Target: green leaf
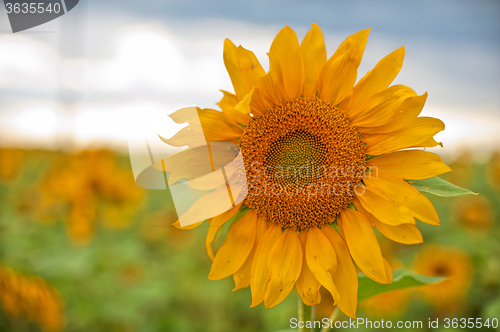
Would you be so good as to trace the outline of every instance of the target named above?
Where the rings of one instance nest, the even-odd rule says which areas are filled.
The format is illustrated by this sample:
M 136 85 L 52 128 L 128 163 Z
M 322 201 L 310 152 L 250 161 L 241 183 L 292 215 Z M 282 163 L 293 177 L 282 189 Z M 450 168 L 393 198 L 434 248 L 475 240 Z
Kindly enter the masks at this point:
M 443 197 L 453 197 L 457 196 L 470 194 L 475 195 L 479 195 L 467 189 L 459 187 L 448 182 L 438 177 L 432 177 L 432 178 L 421 180 L 409 180 L 408 182 L 420 191 Z
M 373 296 L 383 293 L 398 289 L 419 286 L 436 283 L 444 279 L 446 277 L 434 276 L 428 276 L 422 275 L 403 269 L 397 269 L 393 271 L 393 280 L 392 284 L 380 284 L 363 275 L 358 275 L 359 284 L 358 293 L 358 300 L 359 302 L 367 299 Z

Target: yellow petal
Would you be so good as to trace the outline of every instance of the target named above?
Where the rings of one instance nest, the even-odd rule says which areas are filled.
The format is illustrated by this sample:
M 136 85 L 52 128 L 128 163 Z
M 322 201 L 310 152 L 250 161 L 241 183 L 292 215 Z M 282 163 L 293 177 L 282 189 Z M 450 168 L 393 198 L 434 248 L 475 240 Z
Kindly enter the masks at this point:
M 435 147 L 439 145 L 439 146 L 443 147 L 443 146 L 442 142 L 437 142 L 434 138 L 430 138 L 420 143 L 413 146 L 408 147 L 410 148 L 414 148 L 429 147 Z
M 388 87 L 397 75 L 402 67 L 404 56 L 404 45 L 402 47 L 394 51 L 378 62 L 376 66 L 363 77 L 356 85 L 353 89 L 349 107 L 351 113 L 356 113 L 365 103 L 370 97 Z
M 322 231 L 331 243 L 337 257 L 337 268 L 333 278 L 333 280 L 340 294 L 340 298 L 335 300 L 336 305 L 348 316 L 352 318 L 356 318 L 358 283 L 357 273 L 347 247 L 345 243 L 338 233 L 330 227 L 326 225 L 322 227 Z
M 319 228 L 313 227 L 308 231 L 307 241 L 305 250 L 306 254 L 306 261 L 309 268 L 315 277 L 321 284 L 324 287 L 331 293 L 334 299 L 340 299 L 339 291 L 333 281 L 333 277 L 337 268 L 337 258 L 331 243 Z
M 379 283 L 387 284 L 392 282 L 392 278 L 388 278 L 385 265 L 379 245 L 375 235 L 369 222 L 361 213 L 350 209 L 344 209 L 339 216 L 338 220 L 342 225 L 345 235 L 345 239 L 351 255 L 358 266 L 368 277 Z
M 223 94 L 223 96 L 217 105 L 223 110 L 223 113 L 225 113 L 225 109 L 234 109 L 234 107 L 238 104 L 239 100 L 236 95 L 230 92 L 224 90 L 220 90 Z
M 252 303 L 251 307 L 255 307 L 264 300 L 266 288 L 268 284 L 269 278 L 268 259 L 269 253 L 282 234 L 281 228 L 277 223 L 271 224 L 259 243 L 256 250 L 251 270 L 251 280 L 250 284 L 252 295 Z
M 237 48 L 228 38 L 224 42 L 224 48 L 223 55 L 224 63 L 229 75 L 235 91 L 235 94 L 240 101 L 248 92 L 243 82 L 240 72 L 237 56 L 236 57 Z
M 353 37 L 349 36 L 346 41 L 345 53 L 339 54 L 337 57 L 335 53 L 323 67 L 318 82 L 319 93 L 320 97 L 328 101 L 333 105 L 339 104 L 341 100 L 345 98 L 353 86 L 356 81 L 357 69 L 357 55 L 356 42 Z
M 271 250 L 268 258 L 269 280 L 264 299 L 265 307 L 270 308 L 280 303 L 286 298 L 293 288 L 300 274 L 302 267 L 302 258 L 303 254 L 301 245 L 297 234 L 293 229 L 287 228 L 282 234 Z
M 423 239 L 422 235 L 416 226 L 411 224 L 403 224 L 395 226 L 388 225 L 379 221 L 374 217 L 376 227 L 383 235 L 392 240 L 399 243 L 406 244 L 415 244 L 422 243 Z
M 367 187 L 375 187 L 379 190 L 383 191 L 387 197 L 407 207 L 414 216 L 423 222 L 434 225 L 439 225 L 439 218 L 434 207 L 427 197 L 426 197 L 414 187 L 403 180 L 394 176 L 388 174 L 380 173 L 378 177 L 365 178 L 364 181 Z
M 172 172 L 179 164 L 189 162 L 193 162 L 191 161 L 198 158 L 209 166 L 205 167 L 210 173 L 212 170 L 210 159 L 210 155 L 208 147 L 203 142 L 203 145 L 198 147 L 186 149 L 183 150 L 163 158 L 159 161 L 154 164 L 153 167 L 158 170 L 166 172 Z M 230 152 L 234 160 L 236 154 L 232 150 L 227 149 L 228 154 Z
M 231 199 L 230 195 L 225 185 L 218 189 L 202 196 L 179 218 L 183 225 L 188 225 L 192 224 L 197 223 L 213 216 L 219 214 L 227 208 L 231 208 Z
M 397 108 L 395 115 L 388 123 L 380 126 L 374 127 L 365 127 L 359 128 L 359 131 L 363 133 L 389 133 L 410 125 L 418 116 L 421 112 L 424 106 L 427 97 L 427 93 L 422 94 L 424 95 L 418 96 L 414 96 L 406 98 Z
M 175 123 L 180 124 L 185 123 L 196 124 L 200 124 L 200 122 L 196 112 L 194 112 L 194 107 L 185 107 L 176 111 L 169 115 L 169 116 Z
M 168 178 L 168 184 L 171 185 L 175 183 L 181 179 L 186 179 L 190 180 L 205 176 L 213 171 L 211 159 L 209 158 L 198 157 L 186 160 L 181 163 L 177 164 L 171 171 Z M 169 163 L 172 161 L 167 158 L 171 156 L 169 156 L 164 159 Z M 190 152 L 185 150 L 185 154 Z
M 394 152 L 377 157 L 369 160 L 368 165 L 373 172 L 377 173 L 378 171 L 396 176 L 403 179 L 409 179 L 416 180 L 425 179 L 439 175 L 451 171 L 451 168 L 448 167 L 437 154 L 420 150 L 406 150 L 404 151 Z
M 233 278 L 235 283 L 235 287 L 233 291 L 248 287 L 250 285 L 251 277 L 251 269 L 256 250 L 257 247 L 262 237 L 267 230 L 268 229 L 267 224 L 264 219 L 258 217 L 257 221 L 255 243 L 252 248 L 252 250 L 248 256 L 245 262 L 239 270 L 233 274 Z
M 350 41 L 354 41 L 356 48 L 356 53 L 355 57 L 356 61 L 356 68 L 358 68 L 362 59 L 371 27 L 367 29 L 361 30 L 350 36 L 341 44 L 332 56 L 332 59 L 348 52 L 346 50 Z
M 187 146 L 191 147 L 195 147 L 200 146 L 206 144 L 206 141 L 204 136 L 200 125 L 187 126 L 181 129 L 175 134 L 170 138 L 165 138 L 159 135 L 158 135 L 161 140 L 165 143 L 171 146 L 178 147 Z
M 289 101 L 300 96 L 303 88 L 305 75 L 300 47 L 296 34 L 290 27 L 285 26 L 275 37 L 270 48 L 270 54 L 275 54 L 280 64 L 283 76 L 283 80 L 285 96 Z
M 367 134 L 363 135 L 363 139 L 367 144 L 365 153 L 372 155 L 378 155 L 399 150 L 401 149 L 419 146 L 431 139 L 437 133 L 445 129 L 444 123 L 439 119 L 428 117 L 418 117 L 409 125 L 394 132 L 383 134 Z M 438 144 L 437 141 L 434 146 Z
M 224 224 L 226 222 L 238 211 L 242 204 L 242 202 L 233 208 L 217 216 L 212 218 L 208 221 L 209 223 L 209 229 L 207 233 L 206 242 L 206 246 L 207 252 L 209 256 L 213 261 L 214 257 L 213 250 L 211 244 L 217 232 Z
M 188 230 L 193 229 L 197 227 L 203 223 L 205 221 L 203 221 L 196 223 L 192 224 L 182 227 L 180 224 L 179 220 L 178 220 L 172 225 L 175 227 L 179 229 Z
M 225 114 L 216 110 L 208 108 L 203 109 L 198 109 L 198 115 L 200 118 L 201 126 L 205 135 L 205 139 L 209 142 L 236 142 L 236 138 L 240 137 L 243 133 L 243 128 L 231 122 L 227 121 L 228 120 Z
M 399 243 L 406 244 L 415 244 L 422 243 L 423 239 L 422 235 L 416 226 L 412 224 L 403 224 L 394 226 L 386 224 L 380 221 L 371 214 L 364 209 L 362 205 L 357 198 L 353 202 L 357 209 L 361 213 L 369 220 L 370 224 L 376 227 L 383 235 L 392 240 Z
M 239 103 L 239 99 L 233 94 L 227 91 L 221 90 L 224 94 L 220 101 L 217 105 L 218 105 L 229 120 L 233 121 L 233 123 L 245 126 L 247 126 L 250 119 L 250 114 L 244 114 L 240 112 L 235 110 L 234 107 Z
M 229 230 L 227 237 L 225 241 L 218 251 L 213 261 L 210 273 L 207 277 L 212 280 L 218 280 L 233 274 L 240 269 L 250 253 L 255 242 L 257 215 L 253 209 L 244 216 L 239 220 L 233 224 Z
M 284 103 L 285 99 L 285 91 L 283 79 L 283 75 L 280 63 L 276 54 L 271 54 L 270 52 L 269 57 L 270 68 L 268 73 L 259 79 L 259 88 L 257 89 L 257 93 L 262 95 L 262 96 L 267 102 L 268 106 L 258 105 L 252 105 L 252 110 L 256 109 L 262 114 L 276 104 L 280 104 Z
M 391 281 L 388 283 L 392 283 L 393 277 L 393 273 L 392 268 L 385 258 L 383 258 L 384 265 L 385 271 L 386 277 L 387 275 L 387 280 Z
M 303 253 L 303 259 L 302 270 L 298 280 L 295 285 L 299 294 L 306 305 L 312 306 L 316 304 L 320 303 L 321 299 L 320 290 L 321 285 L 317 279 L 316 279 L 306 263 L 306 257 L 305 255 L 308 231 L 302 231 L 299 235 L 299 240 L 301 241 L 301 245 Z
M 416 95 L 412 89 L 403 85 L 395 85 L 381 91 L 373 96 L 366 102 L 365 106 L 356 113 L 349 113 L 351 125 L 359 127 L 372 127 L 384 125 L 390 121 L 396 114 L 398 107 L 402 101 L 409 97 Z
M 214 171 L 215 164 L 218 166 L 217 169 L 230 163 L 238 155 L 234 150 L 235 144 L 223 142 L 210 144 L 210 148 L 206 145 L 198 147 L 186 149 L 166 157 L 154 164 L 153 167 L 158 170 L 169 172 L 168 184 L 171 185 L 181 179 L 193 180 L 205 176 Z
M 321 70 L 327 59 L 326 49 L 322 32 L 317 24 L 313 23 L 309 32 L 307 33 L 300 46 L 305 70 L 305 79 L 303 93 L 304 98 L 314 97 L 317 90 L 316 84 Z
M 226 181 L 222 172 L 223 171 L 215 171 L 201 177 L 192 179 L 188 182 L 190 187 L 196 190 L 209 190 L 214 189 L 226 184 Z M 234 165 L 232 164 L 225 168 L 226 176 L 229 180 L 237 169 L 236 167 L 230 167 Z
M 239 113 L 248 114 L 251 112 L 250 102 L 251 104 L 252 97 L 254 93 L 255 89 L 256 88 L 252 88 L 250 92 L 244 96 L 244 98 L 235 106 L 235 110 L 241 112 Z
M 408 223 L 409 224 L 415 224 L 415 221 L 410 211 L 406 207 L 387 197 L 384 192 L 371 187 L 365 186 L 364 188 L 364 192 L 356 195 L 364 209 L 375 216 L 379 220 L 389 225 L 394 226 Z
M 204 145 L 206 141 L 199 113 L 204 111 L 197 107 L 186 107 L 180 109 L 168 116 L 175 122 L 181 124 L 187 122 L 190 124 L 179 131 L 169 139 L 158 136 L 164 142 L 172 146 L 179 147 L 187 145 L 190 147 L 195 147 Z M 225 118 L 222 117 L 220 126 L 227 126 Z M 222 116 L 222 113 L 212 110 L 217 113 Z M 229 121 L 229 126 L 231 126 L 231 121 Z M 236 130 L 241 130 L 240 128 L 236 128 Z
M 236 56 L 238 63 L 240 71 L 241 78 L 245 86 L 247 91 L 249 91 L 258 84 L 258 79 L 265 74 L 265 72 L 258 60 L 252 51 L 247 50 L 239 45 L 236 51 Z
M 270 94 L 269 91 L 265 92 L 263 88 L 259 87 L 255 87 L 255 90 L 252 96 L 250 103 L 251 114 L 254 116 L 264 115 L 268 110 L 273 108 L 274 104 L 266 96 Z

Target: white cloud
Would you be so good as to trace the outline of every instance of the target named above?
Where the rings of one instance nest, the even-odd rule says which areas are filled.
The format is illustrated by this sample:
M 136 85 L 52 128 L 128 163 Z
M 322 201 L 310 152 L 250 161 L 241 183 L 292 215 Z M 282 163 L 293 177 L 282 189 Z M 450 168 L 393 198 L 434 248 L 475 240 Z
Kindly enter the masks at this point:
M 0 89 L 17 89 L 23 91 L 51 91 L 56 87 L 57 79 L 57 56 L 50 47 L 23 36 L 10 36 L 0 38 Z

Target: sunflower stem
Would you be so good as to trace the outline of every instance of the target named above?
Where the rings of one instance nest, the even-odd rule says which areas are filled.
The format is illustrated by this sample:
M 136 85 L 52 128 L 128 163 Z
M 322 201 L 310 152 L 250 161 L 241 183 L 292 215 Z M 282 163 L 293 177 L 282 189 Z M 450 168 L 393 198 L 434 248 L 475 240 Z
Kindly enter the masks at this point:
M 339 313 L 340 309 L 339 311 L 338 305 L 337 307 L 336 305 L 332 313 L 329 318 L 329 322 L 335 322 Z M 320 332 L 326 332 L 330 331 L 330 328 L 331 324 L 329 324 L 329 326 L 323 328 Z
M 305 322 L 314 320 L 313 319 L 313 307 L 307 305 L 303 303 L 302 299 L 299 295 L 298 298 L 298 318 L 299 322 L 304 322 L 305 326 Z M 313 332 L 313 329 L 304 327 L 302 328 L 299 327 L 299 332 Z

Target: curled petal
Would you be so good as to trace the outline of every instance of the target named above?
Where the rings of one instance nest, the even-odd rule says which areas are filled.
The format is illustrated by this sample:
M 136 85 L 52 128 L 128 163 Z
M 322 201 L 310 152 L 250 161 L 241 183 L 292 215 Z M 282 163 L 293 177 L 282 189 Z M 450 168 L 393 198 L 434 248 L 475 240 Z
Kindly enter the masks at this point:
M 345 243 L 338 233 L 334 231 L 331 227 L 324 225 L 321 230 L 331 243 L 337 257 L 337 268 L 333 278 L 333 280 L 340 294 L 340 298 L 334 300 L 337 306 L 348 316 L 352 318 L 356 317 L 358 282 L 357 273 L 347 247 Z
M 299 235 L 299 239 L 301 243 L 303 254 L 303 259 L 302 270 L 298 280 L 295 285 L 299 294 L 306 305 L 312 306 L 319 303 L 321 299 L 320 290 L 321 285 L 309 268 L 306 262 L 306 254 L 305 256 L 308 231 L 302 231 Z
M 337 258 L 334 249 L 328 239 L 319 228 L 314 227 L 309 230 L 305 251 L 306 249 L 306 261 L 309 268 L 316 278 L 332 295 L 333 299 L 340 299 L 339 291 L 333 281 L 333 276 L 337 268 Z

